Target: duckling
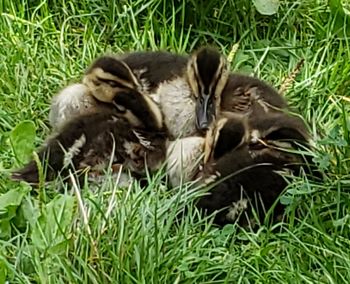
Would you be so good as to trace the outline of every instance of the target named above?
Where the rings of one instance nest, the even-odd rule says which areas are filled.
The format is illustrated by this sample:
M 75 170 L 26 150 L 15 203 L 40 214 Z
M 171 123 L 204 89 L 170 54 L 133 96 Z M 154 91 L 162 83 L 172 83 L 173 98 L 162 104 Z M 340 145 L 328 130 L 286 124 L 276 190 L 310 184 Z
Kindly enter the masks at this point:
M 114 102 L 118 107 L 119 113 L 112 111 L 98 112 L 79 116 L 65 123 L 64 127 L 52 138 L 47 143 L 39 152 L 39 159 L 48 159 L 48 167 L 47 180 L 53 179 L 59 173 L 65 176 L 70 168 L 81 170 L 89 167 L 99 169 L 105 169 L 110 161 L 118 164 L 122 164 L 133 173 L 142 174 L 148 169 L 154 171 L 160 167 L 165 158 L 165 145 L 167 136 L 161 120 L 160 112 L 151 114 L 157 107 L 153 105 L 148 109 L 142 110 L 142 106 L 147 107 L 145 96 L 133 90 L 122 91 L 115 97 Z M 28 165 L 13 174 L 13 180 L 25 180 L 31 183 L 38 183 L 38 170 L 35 162 L 31 161 Z M 153 120 L 143 120 L 141 116 L 147 116 Z
M 265 112 L 274 111 L 281 111 L 287 109 L 287 102 L 275 89 L 259 79 L 239 74 L 229 73 L 226 60 L 216 49 L 202 48 L 192 57 L 188 66 L 189 82 L 196 98 L 196 121 L 197 129 L 204 131 L 208 128 L 211 122 L 221 113 L 233 113 L 243 116 L 253 113 L 252 105 L 257 104 L 263 107 Z
M 279 111 L 285 111 L 287 108 L 287 104 L 283 97 L 273 88 L 259 79 L 247 76 L 236 74 L 231 74 L 228 69 L 226 59 L 216 49 L 208 47 L 203 47 L 191 54 L 188 60 L 186 67 L 181 74 L 178 74 L 171 79 L 160 83 L 158 89 L 154 92 L 153 97 L 158 103 L 164 115 L 165 124 L 169 127 L 169 133 L 172 138 L 192 136 L 196 134 L 204 134 L 210 128 L 210 124 L 229 113 L 233 113 L 241 117 L 253 114 L 254 105 L 259 105 L 263 107 L 264 112 Z
M 82 116 L 67 123 L 58 135 L 48 141 L 46 146 L 38 152 L 41 160 L 48 158 L 47 180 L 51 180 L 59 173 L 66 175 L 69 169 L 81 170 L 86 168 L 90 168 L 94 171 L 101 171 L 107 168 L 109 163 L 119 164 L 123 164 L 125 168 L 136 174 L 144 174 L 147 167 L 151 171 L 156 171 L 164 160 L 165 154 L 165 140 L 166 136 L 162 133 L 150 132 L 143 132 L 135 130 L 131 130 L 131 125 L 124 119 L 118 118 L 112 113 L 98 113 L 94 114 Z M 24 180 L 34 184 L 38 182 L 38 171 L 35 161 L 31 161 L 28 165 L 13 174 L 13 178 L 17 180 Z
M 225 136 L 220 138 L 216 141 L 213 158 L 205 165 L 203 170 L 196 176 L 203 185 L 207 185 L 211 187 L 209 194 L 203 197 L 198 201 L 197 206 L 209 214 L 218 211 L 214 219 L 217 224 L 222 225 L 238 221 L 241 224 L 247 224 L 251 216 L 250 212 L 253 208 L 258 211 L 262 220 L 266 211 L 273 205 L 288 183 L 280 173 L 286 172 L 298 173 L 304 162 L 303 157 L 295 152 L 299 144 L 308 145 L 309 136 L 305 125 L 301 119 L 284 113 L 268 113 L 259 118 L 249 119 L 245 121 L 234 119 L 228 120 L 219 133 Z M 227 144 L 228 137 L 234 137 L 238 141 L 237 135 L 241 138 L 239 142 L 232 145 L 231 150 L 224 144 L 225 152 L 220 151 L 222 143 Z M 275 209 L 276 216 L 283 212 L 283 206 L 279 203 Z M 237 129 L 244 129 L 244 131 L 237 132 Z M 240 122 L 241 126 L 237 127 Z
M 149 97 L 143 96 L 140 101 L 141 95 L 138 91 L 140 88 L 140 84 L 128 66 L 123 62 L 111 57 L 101 57 L 95 61 L 93 65 L 88 69 L 83 79 L 83 83 L 71 85 L 64 89 L 57 95 L 53 98 L 50 111 L 49 118 L 50 122 L 54 129 L 59 129 L 64 123 L 73 119 L 80 115 L 115 110 L 119 115 L 124 114 L 130 122 L 132 119 L 134 124 L 140 124 L 152 122 L 159 123 L 153 127 L 160 128 L 162 123 L 161 112 Z M 117 100 L 122 100 L 122 104 L 127 102 L 130 109 L 118 105 Z M 125 92 L 132 94 L 140 94 L 137 96 L 130 96 L 128 100 L 125 100 Z M 115 95 L 121 93 L 121 97 L 114 100 Z M 159 117 L 154 120 L 154 115 Z

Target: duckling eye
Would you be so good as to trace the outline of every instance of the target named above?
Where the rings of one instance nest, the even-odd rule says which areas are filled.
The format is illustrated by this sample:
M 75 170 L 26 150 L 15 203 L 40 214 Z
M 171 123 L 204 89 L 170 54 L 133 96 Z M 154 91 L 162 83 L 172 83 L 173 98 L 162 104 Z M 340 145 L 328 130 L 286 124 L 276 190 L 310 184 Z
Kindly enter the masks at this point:
M 116 87 L 119 85 L 114 81 L 110 80 L 109 79 L 107 83 L 112 87 Z
M 114 88 L 115 87 L 122 87 L 121 84 L 120 84 L 117 82 L 113 80 L 101 78 L 98 78 L 99 80 L 103 82 L 108 84 L 109 85 Z

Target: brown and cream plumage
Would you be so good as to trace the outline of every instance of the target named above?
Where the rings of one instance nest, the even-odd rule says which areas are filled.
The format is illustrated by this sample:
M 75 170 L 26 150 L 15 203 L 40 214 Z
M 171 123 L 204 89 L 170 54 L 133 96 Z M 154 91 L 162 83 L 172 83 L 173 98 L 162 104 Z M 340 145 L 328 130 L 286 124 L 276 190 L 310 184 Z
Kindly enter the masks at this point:
M 50 138 L 46 144 L 39 152 L 39 159 L 47 161 L 47 180 L 52 179 L 58 174 L 66 175 L 69 169 L 82 170 L 88 168 L 99 170 L 106 169 L 109 163 L 116 163 L 121 164 L 134 173 L 142 174 L 148 169 L 152 171 L 158 169 L 165 159 L 165 150 L 167 136 L 160 116 L 152 111 L 157 109 L 156 105 L 146 109 L 141 109 L 148 106 L 148 99 L 136 91 L 120 91 L 114 102 L 118 107 L 118 111 L 108 111 L 82 115 L 67 121 L 54 137 Z M 37 183 L 39 178 L 37 164 L 32 160 L 28 165 L 13 174 L 13 178 L 19 180 L 25 180 L 32 183 Z M 142 116 L 149 117 L 145 121 Z
M 309 139 L 307 128 L 301 119 L 284 113 L 265 113 L 260 117 L 249 118 L 245 121 L 235 119 L 228 119 L 220 131 L 220 135 L 215 145 L 214 154 L 212 158 L 198 175 L 203 184 L 211 187 L 209 194 L 199 200 L 197 206 L 209 214 L 216 212 L 215 222 L 221 225 L 238 221 L 240 224 L 245 224 L 251 220 L 252 216 L 251 211 L 255 209 L 262 221 L 265 214 L 275 202 L 288 183 L 281 173 L 298 174 L 302 167 L 308 168 L 306 159 L 297 151 L 299 147 L 307 147 Z M 282 214 L 283 206 L 277 202 L 275 215 Z M 236 142 L 231 144 L 231 150 L 228 144 L 230 140 Z

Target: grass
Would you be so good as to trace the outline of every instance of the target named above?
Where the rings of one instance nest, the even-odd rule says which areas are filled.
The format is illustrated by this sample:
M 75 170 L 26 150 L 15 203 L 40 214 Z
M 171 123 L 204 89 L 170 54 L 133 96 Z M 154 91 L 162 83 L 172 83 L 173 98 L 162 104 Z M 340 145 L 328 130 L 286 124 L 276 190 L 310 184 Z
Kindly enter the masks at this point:
M 349 81 L 350 53 L 349 18 L 339 10 L 322 0 L 294 1 L 282 1 L 278 14 L 270 17 L 259 15 L 248 0 L 206 1 L 94 1 L 90 0 L 74 1 L 56 0 L 52 1 L 4 0 L 0 3 L 0 99 L 0 283 L 113 283 L 350 283 L 350 120 L 350 85 Z M 19 123 L 30 120 L 36 127 L 35 146 L 39 146 L 50 132 L 47 119 L 50 99 L 61 87 L 79 80 L 86 67 L 98 55 L 107 52 L 122 52 L 127 50 L 162 49 L 183 53 L 205 44 L 217 45 L 227 56 L 235 43 L 239 43 L 239 49 L 231 65 L 232 70 L 255 75 L 278 87 L 303 57 L 306 61 L 294 84 L 285 94 L 291 106 L 298 110 L 309 124 L 315 146 L 313 151 L 314 159 L 324 174 L 323 183 L 315 183 L 304 177 L 297 177 L 292 180 L 282 199 L 287 205 L 288 222 L 269 226 L 263 223 L 257 232 L 231 225 L 220 230 L 211 225 L 211 217 L 201 219 L 191 205 L 198 195 L 185 185 L 179 189 L 166 190 L 160 175 L 150 177 L 149 187 L 141 188 L 136 182 L 130 188 L 117 188 L 113 177 L 109 174 L 99 187 L 87 183 L 83 186 L 81 199 L 75 192 L 77 188 L 66 187 L 63 194 L 56 192 L 62 185 L 59 180 L 48 186 L 40 188 L 39 196 L 31 196 L 29 186 L 9 181 L 9 170 L 23 163 L 11 146 L 11 132 Z M 190 212 L 179 222 L 178 213 L 185 208 Z

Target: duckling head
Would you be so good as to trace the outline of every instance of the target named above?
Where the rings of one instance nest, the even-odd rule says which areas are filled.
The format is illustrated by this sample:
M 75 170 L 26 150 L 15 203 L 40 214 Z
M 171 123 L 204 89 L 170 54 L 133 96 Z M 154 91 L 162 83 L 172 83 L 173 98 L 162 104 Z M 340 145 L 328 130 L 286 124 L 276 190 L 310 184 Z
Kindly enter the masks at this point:
M 126 63 L 111 56 L 102 56 L 95 61 L 90 67 L 87 71 L 83 79 L 83 83 L 88 87 L 92 94 L 97 100 L 108 103 L 111 103 L 116 95 L 117 94 L 122 91 L 132 90 L 139 89 L 140 85 L 138 80 L 129 67 Z
M 291 145 L 295 142 L 307 145 L 310 141 L 309 134 L 306 126 L 303 120 L 300 118 L 287 113 L 270 113 L 269 115 L 265 115 L 261 117 L 254 116 L 249 119 L 249 129 L 246 133 L 247 144 L 253 145 L 268 143 L 269 144 L 271 143 L 277 146 L 278 144 L 285 145 Z
M 143 127 L 149 130 L 161 130 L 163 127 L 163 123 L 161 111 L 154 101 L 149 97 L 140 92 L 141 88 L 138 80 L 135 75 L 127 64 L 121 60 L 110 56 L 104 56 L 97 59 L 88 70 L 82 81 L 89 89 L 93 96 L 98 100 L 107 103 L 113 104 L 117 112 L 122 116 L 128 120 L 132 127 Z
M 135 90 L 120 91 L 114 98 L 112 102 L 116 108 L 120 115 L 127 119 L 131 126 L 149 130 L 150 131 L 159 131 L 164 130 L 163 116 L 159 107 L 150 97 L 146 96 Z
M 203 131 L 207 130 L 209 126 L 217 114 L 220 106 L 220 102 L 221 94 L 227 82 L 228 76 L 226 61 L 224 57 L 216 50 L 211 48 L 206 47 L 199 50 L 192 55 L 187 66 L 187 71 L 189 84 L 196 99 L 196 126 L 198 130 Z

